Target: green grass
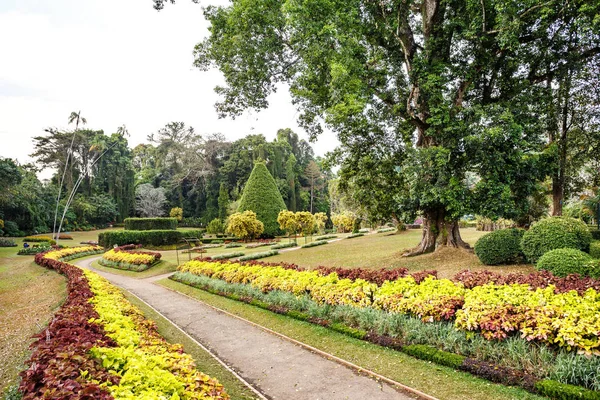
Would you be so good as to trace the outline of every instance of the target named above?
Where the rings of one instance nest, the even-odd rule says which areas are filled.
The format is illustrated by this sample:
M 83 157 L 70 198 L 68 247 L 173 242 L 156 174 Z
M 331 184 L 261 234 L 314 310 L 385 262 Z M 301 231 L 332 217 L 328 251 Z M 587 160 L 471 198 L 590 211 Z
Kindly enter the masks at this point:
M 368 235 L 347 240 L 336 241 L 326 246 L 320 246 L 282 253 L 279 255 L 263 259 L 267 262 L 283 262 L 294 263 L 304 267 L 313 268 L 321 265 L 334 267 L 365 268 L 392 268 L 405 267 L 412 271 L 431 269 L 437 269 L 440 277 L 448 278 L 465 269 L 478 270 L 487 269 L 503 273 L 516 272 L 532 272 L 536 270 L 530 265 L 486 266 L 480 263 L 476 256 L 471 252 L 459 249 L 445 248 L 430 254 L 414 257 L 402 257 L 402 250 L 414 247 L 419 243 L 421 236 L 421 230 L 408 230 L 398 234 L 389 234 L 385 233 Z M 461 229 L 461 234 L 464 240 L 473 246 L 479 237 L 488 232 L 477 231 L 473 228 Z
M 157 283 L 247 319 L 258 324 L 310 345 L 324 351 L 390 378 L 443 400 L 460 400 L 464 399 L 481 400 L 520 399 L 531 400 L 543 398 L 517 388 L 509 387 L 489 382 L 466 373 L 413 358 L 396 351 L 378 346 L 331 330 L 326 328 L 280 315 L 249 305 L 203 291 L 165 278 Z
M 126 291 L 122 291 L 127 299 L 142 311 L 146 318 L 153 320 L 156 324 L 159 332 L 168 342 L 182 344 L 186 353 L 192 356 L 195 361 L 198 370 L 218 380 L 224 386 L 226 391 L 233 400 L 247 400 L 256 398 L 253 392 L 242 383 L 239 380 L 192 340 L 178 329 L 169 321 L 156 312 L 148 305 Z
M 60 307 L 66 296 L 66 279 L 57 273 L 39 266 L 33 262 L 33 256 L 16 256 L 19 247 L 4 248 L 0 249 L 0 361 L 0 395 L 10 385 L 14 385 L 18 380 L 18 373 L 25 367 L 24 363 L 29 357 L 30 353 L 28 346 L 32 341 L 31 336 L 39 332 L 48 322 L 56 310 Z

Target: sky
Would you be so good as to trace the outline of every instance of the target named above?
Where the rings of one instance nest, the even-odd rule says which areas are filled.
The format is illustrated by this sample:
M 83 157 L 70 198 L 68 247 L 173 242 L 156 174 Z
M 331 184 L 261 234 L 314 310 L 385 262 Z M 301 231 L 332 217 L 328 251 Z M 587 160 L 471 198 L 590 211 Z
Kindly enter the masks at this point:
M 229 141 L 260 132 L 271 141 L 279 128 L 291 128 L 303 138 L 309 137 L 296 123 L 298 115 L 285 86 L 269 98 L 270 107 L 260 112 L 247 112 L 234 120 L 218 118 L 214 105 L 219 98 L 212 88 L 225 82 L 218 70 L 201 71 L 193 67 L 193 47 L 208 35 L 208 24 L 202 13 L 202 6 L 210 3 L 193 4 L 191 0 L 178 0 L 175 5 L 168 4 L 160 13 L 153 9 L 152 0 L 0 0 L 0 156 L 16 159 L 22 163 L 33 161 L 28 155 L 33 152 L 32 137 L 44 135 L 44 128 L 68 128 L 68 117 L 72 111 L 80 111 L 91 129 L 102 129 L 108 134 L 125 124 L 130 134 L 129 141 L 131 147 L 146 141 L 146 137 L 171 121 L 183 121 L 200 134 L 223 133 Z M 318 156 L 336 148 L 337 140 L 332 132 L 326 132 L 312 145 Z M 51 169 L 40 173 L 41 178 L 49 178 Z

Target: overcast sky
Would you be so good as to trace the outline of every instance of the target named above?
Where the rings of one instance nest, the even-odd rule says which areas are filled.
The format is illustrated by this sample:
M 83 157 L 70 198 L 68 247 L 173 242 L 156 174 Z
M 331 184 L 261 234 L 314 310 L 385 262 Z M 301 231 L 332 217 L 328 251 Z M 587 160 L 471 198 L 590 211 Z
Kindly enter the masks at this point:
M 89 127 L 111 133 L 125 123 L 130 133 L 129 143 L 132 147 L 145 141 L 146 137 L 171 121 L 182 121 L 194 127 L 198 134 L 221 132 L 231 141 L 252 133 L 262 133 L 269 139 L 274 139 L 277 129 L 290 127 L 305 139 L 307 134 L 296 123 L 297 113 L 291 103 L 287 89 L 281 90 L 270 99 L 270 108 L 259 113 L 247 113 L 236 119 L 218 119 L 214 106 L 217 96 L 213 90 L 215 85 L 224 82 L 218 70 L 203 72 L 193 67 L 193 46 L 208 34 L 208 24 L 203 18 L 202 7 L 187 0 L 178 0 L 176 5 L 168 5 L 160 12 L 155 11 L 150 0 L 0 0 L 0 156 L 14 158 L 22 163 L 32 161 L 28 156 L 33 150 L 31 138 L 42 134 L 45 127 L 66 128 L 69 113 L 80 110 Z M 333 133 L 323 135 L 313 147 L 320 156 L 336 147 L 337 142 Z

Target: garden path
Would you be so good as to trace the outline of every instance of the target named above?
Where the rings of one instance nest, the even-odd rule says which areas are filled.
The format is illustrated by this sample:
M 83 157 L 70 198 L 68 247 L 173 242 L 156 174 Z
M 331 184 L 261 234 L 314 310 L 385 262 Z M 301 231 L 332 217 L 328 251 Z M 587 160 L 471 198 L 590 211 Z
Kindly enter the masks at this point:
M 158 277 L 139 279 L 95 270 L 90 266 L 98 257 L 76 261 L 76 265 L 95 271 L 116 285 L 134 294 L 152 306 L 168 319 L 210 350 L 260 392 L 270 399 L 309 400 L 323 399 L 332 400 L 342 399 L 397 400 L 413 399 L 417 397 L 399 392 L 394 386 L 358 374 L 351 369 L 321 356 L 239 319 L 218 311 L 203 303 L 153 283 Z

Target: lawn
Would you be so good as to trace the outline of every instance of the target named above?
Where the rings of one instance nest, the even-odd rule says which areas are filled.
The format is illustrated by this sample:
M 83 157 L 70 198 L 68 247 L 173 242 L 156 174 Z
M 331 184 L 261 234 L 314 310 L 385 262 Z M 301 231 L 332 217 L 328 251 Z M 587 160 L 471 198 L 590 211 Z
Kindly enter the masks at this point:
M 49 321 L 65 299 L 66 293 L 66 280 L 56 272 L 37 266 L 33 261 L 33 256 L 16 256 L 19 247 L 2 247 L 0 251 L 0 361 L 0 395 L 6 387 L 16 383 L 18 374 L 24 367 L 24 363 L 28 358 L 30 353 L 28 347 L 32 341 L 31 336 L 39 332 Z
M 412 271 L 431 269 L 437 270 L 440 277 L 448 278 L 465 269 L 476 270 L 486 269 L 504 273 L 513 272 L 534 272 L 533 266 L 524 264 L 520 265 L 486 266 L 481 264 L 475 254 L 470 251 L 448 248 L 443 248 L 433 253 L 415 257 L 402 257 L 403 250 L 416 246 L 419 242 L 421 237 L 421 230 L 408 230 L 399 234 L 381 233 L 370 234 L 360 237 L 340 240 L 321 246 L 282 253 L 262 260 L 268 262 L 285 262 L 298 264 L 303 267 L 312 268 L 320 266 L 345 267 L 354 268 L 392 268 L 405 267 Z M 461 229 L 461 233 L 464 240 L 473 246 L 479 237 L 488 232 L 477 231 L 473 228 Z

